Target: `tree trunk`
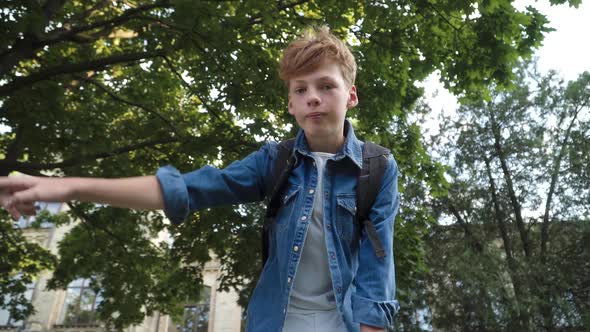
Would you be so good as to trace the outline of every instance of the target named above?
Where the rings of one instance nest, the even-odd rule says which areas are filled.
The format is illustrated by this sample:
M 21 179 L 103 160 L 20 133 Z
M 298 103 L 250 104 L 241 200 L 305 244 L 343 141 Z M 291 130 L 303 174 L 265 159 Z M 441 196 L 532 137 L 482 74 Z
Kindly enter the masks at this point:
M 511 173 L 508 166 L 504 152 L 502 147 L 500 129 L 495 119 L 494 113 L 490 109 L 491 128 L 494 139 L 494 145 L 496 153 L 500 161 L 501 166 L 506 183 L 513 211 L 515 215 L 516 223 L 522 243 L 524 253 L 526 257 L 530 257 L 532 253 L 528 235 L 528 231 L 525 227 L 521 212 L 521 207 L 515 193 Z
M 509 270 L 508 272 L 511 280 L 515 295 L 515 300 L 518 310 L 518 322 L 512 322 L 513 328 L 517 326 L 519 330 L 528 331 L 530 318 L 526 306 L 526 301 L 522 301 L 528 298 L 528 291 L 526 290 L 525 283 L 518 270 L 518 265 L 513 255 L 511 242 L 506 225 L 503 219 L 502 212 L 497 195 L 497 192 L 494 179 L 493 180 L 490 163 L 490 161 L 485 155 L 484 160 L 486 167 L 486 171 L 490 185 L 490 190 L 494 207 L 494 215 L 503 243 Z

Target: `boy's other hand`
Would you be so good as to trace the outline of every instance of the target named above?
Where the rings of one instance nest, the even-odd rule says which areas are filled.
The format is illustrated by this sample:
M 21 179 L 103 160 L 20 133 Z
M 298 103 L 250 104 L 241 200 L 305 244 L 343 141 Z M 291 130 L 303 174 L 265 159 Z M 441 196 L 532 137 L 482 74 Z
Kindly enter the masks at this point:
M 71 190 L 64 179 L 56 178 L 47 178 L 28 176 L 16 176 L 12 177 L 0 177 L 0 205 L 10 213 L 13 219 L 17 220 L 24 215 L 36 215 L 35 202 L 39 201 L 52 202 L 61 202 L 69 200 L 69 195 L 71 194 Z
M 381 328 L 379 328 L 362 324 L 360 324 L 360 331 L 363 332 L 385 332 L 385 329 Z

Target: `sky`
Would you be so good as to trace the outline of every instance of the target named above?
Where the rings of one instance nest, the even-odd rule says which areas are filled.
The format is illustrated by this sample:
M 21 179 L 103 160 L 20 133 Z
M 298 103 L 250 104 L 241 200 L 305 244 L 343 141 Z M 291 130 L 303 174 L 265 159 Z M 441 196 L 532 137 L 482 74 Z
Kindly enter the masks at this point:
M 523 10 L 526 6 L 531 5 L 547 16 L 550 22 L 549 26 L 556 30 L 546 34 L 542 47 L 535 52 L 535 56 L 539 58 L 538 65 L 541 72 L 545 73 L 552 69 L 556 71 L 567 81 L 576 79 L 579 74 L 586 70 L 590 71 L 590 45 L 588 35 L 590 31 L 590 1 L 583 2 L 577 9 L 566 5 L 550 6 L 548 1 L 526 1 L 516 1 L 515 6 L 518 10 Z M 438 81 L 439 76 L 433 73 L 423 85 L 425 89 L 425 96 L 433 112 L 428 116 L 425 129 L 430 133 L 434 134 L 437 130 L 437 119 L 440 112 L 449 112 L 457 108 L 456 98 L 446 91 Z
M 547 71 L 550 69 L 555 69 L 559 71 L 564 79 L 569 80 L 576 79 L 578 75 L 585 70 L 590 70 L 590 43 L 588 43 L 588 33 L 590 33 L 590 5 L 589 1 L 583 2 L 578 9 L 568 7 L 563 5 L 550 7 L 547 3 L 537 4 L 533 1 L 522 1 L 522 3 L 531 4 L 536 7 L 549 18 L 550 24 L 556 31 L 551 32 L 546 36 L 543 47 L 536 53 L 539 57 L 539 66 L 542 71 Z

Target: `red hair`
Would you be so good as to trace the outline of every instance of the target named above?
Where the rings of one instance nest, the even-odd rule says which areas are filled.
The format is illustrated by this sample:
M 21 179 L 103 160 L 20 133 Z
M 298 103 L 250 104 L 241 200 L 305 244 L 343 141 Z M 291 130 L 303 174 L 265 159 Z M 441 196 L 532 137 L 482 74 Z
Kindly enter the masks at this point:
M 332 61 L 339 65 L 344 79 L 350 86 L 354 85 L 357 67 L 354 57 L 349 49 L 342 40 L 332 34 L 327 26 L 321 26 L 316 28 L 308 28 L 301 37 L 293 41 L 285 48 L 280 64 L 279 74 L 280 78 L 288 84 L 289 80 L 300 75 L 307 74 L 316 70 L 327 62 Z

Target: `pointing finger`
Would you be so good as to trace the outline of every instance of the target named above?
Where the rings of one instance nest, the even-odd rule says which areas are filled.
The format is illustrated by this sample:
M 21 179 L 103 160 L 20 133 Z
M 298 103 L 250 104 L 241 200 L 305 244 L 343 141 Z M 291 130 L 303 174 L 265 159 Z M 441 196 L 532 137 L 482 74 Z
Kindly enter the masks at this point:
M 35 205 L 31 203 L 26 203 L 28 204 L 20 204 L 16 206 L 17 210 L 21 213 L 21 215 L 29 216 L 36 215 L 36 209 Z
M 27 183 L 27 177 L 23 176 L 8 177 L 4 176 L 0 178 L 0 191 L 5 190 L 9 190 L 13 188 L 14 187 L 19 187 L 21 188 L 26 187 Z
M 30 190 L 25 190 L 14 193 L 9 203 L 10 204 L 16 205 L 21 204 L 30 204 L 40 200 L 39 195 L 37 191 L 33 189 L 28 189 Z
M 9 186 L 12 180 L 8 177 L 2 176 L 4 177 L 0 177 L 0 188 L 4 188 Z
M 10 199 L 11 199 L 11 195 L 7 193 L 0 192 L 0 206 L 4 207 L 8 207 Z
M 18 220 L 21 216 L 21 215 L 17 208 L 13 205 L 11 205 L 7 207 L 7 210 L 11 215 L 14 221 Z

